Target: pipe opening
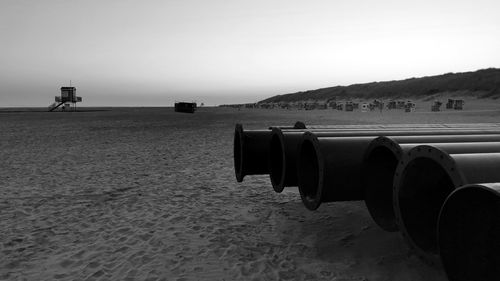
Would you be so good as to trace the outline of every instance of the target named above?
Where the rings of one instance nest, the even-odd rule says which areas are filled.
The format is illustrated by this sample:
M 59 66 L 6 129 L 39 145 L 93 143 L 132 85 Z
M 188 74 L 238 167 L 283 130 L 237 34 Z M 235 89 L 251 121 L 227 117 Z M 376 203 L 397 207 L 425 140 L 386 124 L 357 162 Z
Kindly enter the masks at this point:
M 398 192 L 399 209 L 404 230 L 412 242 L 421 249 L 428 252 L 437 254 L 437 230 L 438 218 L 441 207 L 446 198 L 454 189 L 454 185 L 452 180 L 444 168 L 433 160 L 428 158 L 418 157 L 409 163 L 405 169 L 402 180 Z
M 243 180 L 242 167 L 242 145 L 241 141 L 242 135 L 241 129 L 240 131 L 237 125 L 235 132 L 233 144 L 233 155 L 235 171 L 236 177 L 238 182 L 240 182 Z
M 311 140 L 306 140 L 303 141 L 300 151 L 299 158 L 300 160 L 298 164 L 299 166 L 298 170 L 299 188 L 302 199 L 307 208 L 312 209 L 316 209 L 319 205 L 320 202 L 317 202 L 318 198 L 319 184 L 319 170 L 318 157 L 314 146 Z
M 440 254 L 445 269 L 450 280 L 497 280 L 500 275 L 500 244 L 498 238 L 500 234 L 500 198 L 491 192 L 481 188 L 465 188 L 453 193 L 448 199 L 443 207 L 439 221 L 439 240 Z
M 284 159 L 283 145 L 280 138 L 278 134 L 273 134 L 270 145 L 270 176 L 273 187 L 277 193 L 283 190 L 285 164 Z
M 397 231 L 396 219 L 393 204 L 393 181 L 396 168 L 398 163 L 398 159 L 391 149 L 383 146 L 380 146 L 373 149 L 368 156 L 365 163 L 365 171 L 364 175 L 365 189 L 365 203 L 374 221 L 382 228 L 387 231 Z

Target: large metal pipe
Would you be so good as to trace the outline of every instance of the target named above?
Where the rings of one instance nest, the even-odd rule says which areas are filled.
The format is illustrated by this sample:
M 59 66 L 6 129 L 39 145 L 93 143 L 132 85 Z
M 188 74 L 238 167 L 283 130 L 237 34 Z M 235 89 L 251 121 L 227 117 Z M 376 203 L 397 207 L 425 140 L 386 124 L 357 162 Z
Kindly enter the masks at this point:
M 239 123 L 235 125 L 235 130 L 233 142 L 233 156 L 235 173 L 237 181 L 241 183 L 246 175 L 252 175 L 269 174 L 269 169 L 268 164 L 269 144 L 271 139 L 272 127 L 264 130 L 244 130 L 243 125 Z M 304 130 L 306 125 L 298 120 L 293 127 L 287 126 L 275 127 L 285 130 Z
M 425 124 L 421 123 L 417 123 L 413 124 L 412 123 L 408 124 L 354 124 L 342 125 L 338 124 L 334 125 L 307 125 L 307 128 L 312 128 L 319 129 L 335 127 L 336 128 L 372 128 L 376 129 L 397 128 L 401 128 L 405 127 L 412 128 L 500 128 L 500 123 L 441 123 L 435 124 L 429 123 Z M 295 126 L 302 126 L 305 130 L 306 125 L 302 122 L 298 121 Z
M 305 130 L 285 130 L 281 128 L 272 128 L 269 152 L 269 172 L 271 181 L 273 188 L 276 192 L 282 192 L 285 187 L 298 186 L 297 169 L 297 157 L 299 146 L 302 141 L 302 136 Z M 352 136 L 377 135 L 381 134 L 386 131 L 394 133 L 396 128 L 384 129 L 372 129 L 342 128 L 338 129 L 332 128 L 326 129 L 310 129 L 306 131 L 313 132 L 318 137 Z M 398 133 L 405 132 L 412 134 L 423 129 L 411 128 L 402 128 L 397 131 Z M 425 128 L 424 131 L 434 130 Z
M 368 144 L 377 136 L 339 137 L 318 138 L 314 133 L 306 132 L 303 136 L 303 140 L 298 153 L 297 170 L 299 190 L 303 204 L 310 210 L 314 210 L 318 208 L 322 202 L 340 201 L 363 200 L 363 194 L 360 182 L 361 167 L 364 151 Z
M 266 159 L 269 151 L 269 143 L 271 135 L 271 131 L 267 130 L 244 130 L 242 124 L 236 124 L 234 138 L 233 150 L 235 174 L 238 182 L 242 182 L 244 177 L 247 175 L 261 174 L 265 174 L 269 172 L 267 161 L 263 161 L 261 160 Z
M 238 182 L 242 182 L 245 175 L 257 175 L 269 173 L 269 147 L 273 128 L 265 130 L 244 130 L 242 124 L 236 124 L 235 129 L 233 150 L 234 154 L 234 165 L 236 178 Z M 362 132 L 366 130 L 374 131 L 382 129 L 358 128 L 355 125 L 331 125 L 327 128 L 318 128 L 314 126 L 310 126 L 306 129 L 302 128 L 306 126 L 301 122 L 297 122 L 293 127 L 288 126 L 280 127 L 283 131 L 297 132 L 310 131 L 320 132 L 327 131 L 346 131 L 342 134 L 345 136 L 353 135 L 352 133 L 357 132 L 361 135 L 370 135 L 370 132 Z M 448 128 L 446 124 L 441 127 L 436 128 L 439 124 L 428 124 L 429 128 L 424 128 L 421 130 L 429 130 L 428 134 L 435 134 L 436 131 L 443 130 L 449 130 L 453 131 L 457 128 Z M 378 128 L 382 127 L 389 131 L 397 131 L 406 130 L 410 131 L 416 129 L 403 124 L 404 128 L 397 128 L 396 125 L 374 125 Z M 463 129 L 473 131 L 476 133 L 487 132 L 492 132 L 496 131 L 500 133 L 500 128 L 492 127 L 477 127 Z
M 279 128 L 283 130 L 287 130 L 303 132 L 305 130 L 305 126 L 302 122 L 297 122 L 293 127 L 270 127 L 269 129 L 261 130 L 244 130 L 242 124 L 236 124 L 234 136 L 233 151 L 234 165 L 236 178 L 238 182 L 242 182 L 244 177 L 247 175 L 256 175 L 269 174 L 268 158 L 269 156 L 269 147 L 272 133 L 271 128 Z M 338 128 L 332 126 L 327 129 L 320 129 L 323 130 L 344 130 L 344 127 Z M 307 130 L 314 130 L 314 128 L 310 128 Z
M 285 131 L 297 132 L 300 136 L 305 130 L 318 131 L 336 131 L 341 130 L 348 131 L 352 129 L 342 125 L 338 127 L 334 125 L 328 126 L 328 128 L 316 129 L 313 127 L 305 128 L 305 124 L 297 121 L 293 127 L 289 127 L 285 126 L 281 127 L 270 127 L 264 130 L 244 130 L 242 124 L 236 124 L 235 129 L 233 147 L 234 166 L 236 178 L 238 182 L 242 182 L 244 177 L 247 175 L 256 175 L 269 174 L 269 166 L 268 162 L 272 132 L 272 128 L 276 128 Z M 351 130 L 356 130 L 355 128 Z
M 269 129 L 261 130 L 244 130 L 242 124 L 236 124 L 235 129 L 233 147 L 233 158 L 236 178 L 238 182 L 242 182 L 244 177 L 247 175 L 260 175 L 269 173 L 268 159 L 269 151 L 269 146 L 271 139 L 273 128 L 279 128 L 284 130 L 301 131 L 305 130 L 305 124 L 297 121 L 293 127 L 289 127 L 285 126 L 281 127 L 269 127 Z
M 421 145 L 410 150 L 399 163 L 395 173 L 394 184 L 394 196 L 393 201 L 397 224 L 405 239 L 418 255 L 431 262 L 438 262 L 438 249 L 436 232 L 439 212 L 448 195 L 457 188 L 464 185 L 487 182 L 500 182 L 500 174 L 498 170 L 500 166 L 500 153 L 449 154 L 437 148 L 427 145 Z
M 298 186 L 297 167 L 298 150 L 302 142 L 303 131 L 298 130 L 292 131 L 273 127 L 269 152 L 269 170 L 271 181 L 273 188 L 276 192 L 282 192 L 285 187 Z M 477 128 L 473 129 L 467 128 L 409 128 L 405 127 L 399 128 L 394 127 L 383 129 L 328 129 L 323 130 L 317 129 L 311 129 L 307 131 L 313 132 L 318 137 L 344 137 L 357 136 L 406 135 L 442 135 L 447 134 L 452 135 L 475 134 L 500 134 L 500 129 L 482 128 Z
M 465 153 L 475 153 L 500 152 L 500 135 L 436 135 L 434 136 L 407 136 L 379 137 L 373 140 L 366 150 L 363 163 L 362 175 L 363 185 L 365 189 L 365 203 L 374 221 L 383 229 L 387 231 L 398 231 L 392 200 L 393 200 L 393 184 L 394 176 L 398 162 L 401 160 L 402 155 L 418 145 L 429 144 L 442 150 L 448 153 L 456 154 Z
M 395 131 L 361 132 L 355 136 L 351 133 L 339 132 L 337 137 L 317 137 L 317 133 L 310 132 L 303 134 L 303 140 L 299 147 L 297 166 L 298 184 L 303 203 L 308 209 L 313 210 L 317 209 L 322 202 L 347 201 L 364 200 L 364 190 L 361 178 L 365 152 L 371 141 L 377 137 L 382 135 L 391 136 L 440 135 L 447 134 L 451 135 L 472 134 L 488 134 L 487 130 L 477 130 L 473 131 L 465 130 L 442 131 L 424 130 L 415 130 L 411 131 Z M 498 132 L 490 131 L 491 134 L 498 134 Z
M 483 184 L 467 185 L 452 192 L 447 198 L 440 211 L 438 227 L 438 240 L 440 257 L 449 281 L 481 280 L 486 281 L 495 281 L 500 279 L 500 183 Z
M 244 177 L 247 175 L 256 175 L 269 174 L 268 156 L 269 154 L 269 146 L 271 139 L 273 128 L 278 128 L 282 130 L 286 130 L 303 132 L 307 128 L 303 122 L 297 121 L 293 127 L 288 126 L 272 127 L 262 130 L 244 130 L 242 124 L 236 124 L 235 129 L 233 145 L 233 158 L 236 178 L 238 182 L 242 182 Z M 334 125 L 328 127 L 328 129 L 319 129 L 322 130 L 338 130 Z M 315 130 L 313 126 L 307 130 Z M 339 127 L 343 129 L 345 127 Z
M 273 128 L 270 145 L 269 158 L 269 172 L 271 181 L 273 188 L 276 192 L 282 192 L 285 187 L 298 186 L 297 169 L 297 158 L 299 145 L 302 141 L 302 136 L 305 131 L 286 131 L 279 128 Z M 369 132 L 373 132 L 377 133 L 381 130 L 357 129 L 331 129 L 319 130 L 310 130 L 307 132 L 314 132 L 315 136 L 329 137 L 338 136 L 352 136 L 363 135 Z

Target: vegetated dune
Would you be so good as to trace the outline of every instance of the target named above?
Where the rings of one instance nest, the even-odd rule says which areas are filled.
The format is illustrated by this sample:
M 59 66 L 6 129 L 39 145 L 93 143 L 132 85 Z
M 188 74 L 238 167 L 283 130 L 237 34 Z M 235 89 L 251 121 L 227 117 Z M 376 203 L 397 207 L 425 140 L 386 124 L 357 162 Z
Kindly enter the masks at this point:
M 290 102 L 314 100 L 320 100 L 324 101 L 336 98 L 341 99 L 393 99 L 406 98 L 410 97 L 416 99 L 431 99 L 435 97 L 450 96 L 460 96 L 468 98 L 490 98 L 497 99 L 500 95 L 500 69 L 492 68 L 472 72 L 456 73 L 449 73 L 441 75 L 416 78 L 394 81 L 376 82 L 360 84 L 355 84 L 348 86 L 338 86 L 274 96 L 259 102 L 259 103 Z
M 237 183 L 234 176 L 232 152 L 234 125 L 237 121 L 249 128 L 264 128 L 270 125 L 289 125 L 300 119 L 307 124 L 366 124 L 371 123 L 488 122 L 499 120 L 500 111 L 443 112 L 430 114 L 410 114 L 399 111 L 387 113 L 362 113 L 328 111 L 238 110 L 223 108 L 202 108 L 194 114 L 174 113 L 172 108 L 140 109 L 129 108 L 98 112 L 54 113 L 0 113 L 0 242 L 0 280 L 314 280 L 409 280 L 446 281 L 442 268 L 426 265 L 410 251 L 398 233 L 386 233 L 374 225 L 362 201 L 326 204 L 314 212 L 308 211 L 302 204 L 297 190 L 292 188 L 280 194 L 274 192 L 267 176 L 247 177 L 243 183 Z

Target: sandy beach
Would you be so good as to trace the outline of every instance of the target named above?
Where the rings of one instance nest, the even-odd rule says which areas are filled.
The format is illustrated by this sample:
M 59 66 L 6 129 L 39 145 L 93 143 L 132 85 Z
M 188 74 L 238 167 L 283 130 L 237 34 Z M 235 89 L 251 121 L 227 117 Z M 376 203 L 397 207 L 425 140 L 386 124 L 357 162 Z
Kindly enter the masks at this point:
M 479 101 L 469 103 L 469 110 L 430 113 L 425 106 L 413 113 L 398 111 L 371 112 L 303 111 L 215 108 L 202 108 L 194 114 L 175 113 L 171 108 L 119 108 L 98 112 L 0 112 L 0 280 L 275 280 L 443 281 L 447 278 L 440 267 L 427 265 L 410 251 L 399 233 L 387 233 L 377 227 L 370 217 L 363 202 L 324 203 L 316 212 L 308 211 L 302 204 L 296 187 L 279 194 L 273 191 L 268 176 L 249 176 L 241 183 L 236 183 L 233 167 L 233 136 L 235 123 L 242 123 L 247 129 L 261 129 L 271 125 L 290 125 L 299 120 L 309 124 L 431 123 L 497 122 L 500 112 L 497 102 Z

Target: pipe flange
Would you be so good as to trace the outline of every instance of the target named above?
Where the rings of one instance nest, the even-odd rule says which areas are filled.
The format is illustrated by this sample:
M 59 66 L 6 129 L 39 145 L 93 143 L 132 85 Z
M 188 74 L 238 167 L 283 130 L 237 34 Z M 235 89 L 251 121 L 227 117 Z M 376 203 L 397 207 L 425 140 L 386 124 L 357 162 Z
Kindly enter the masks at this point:
M 238 123 L 235 125 L 235 129 L 233 145 L 233 154 L 235 173 L 236 178 L 237 182 L 242 182 L 244 177 L 244 166 L 243 168 L 244 158 L 243 150 L 244 144 L 244 132 L 243 125 Z
M 378 174 L 385 171 L 377 170 L 381 164 L 379 160 L 375 160 L 372 167 L 372 158 L 379 157 L 381 152 L 388 153 L 387 160 L 394 164 L 387 164 L 391 166 L 396 166 L 402 156 L 402 149 L 395 141 L 386 136 L 382 136 L 376 138 L 371 142 L 366 150 L 363 161 L 362 174 L 363 185 L 365 188 L 365 203 L 370 214 L 375 223 L 385 231 L 393 232 L 398 231 L 398 226 L 395 219 L 394 210 L 387 209 L 393 209 L 392 200 L 392 184 L 393 174 L 390 175 L 390 183 L 387 176 Z M 375 178 L 379 181 L 375 183 L 369 181 Z M 377 174 L 373 175 L 375 169 Z
M 465 183 L 464 177 L 453 158 L 448 153 L 430 145 L 419 145 L 404 154 L 396 169 L 393 186 L 393 201 L 397 224 L 401 234 L 418 256 L 430 264 L 440 264 L 437 246 L 437 219 L 439 215 L 439 211 L 446 197 L 455 188 Z
M 322 154 L 318 138 L 312 132 L 305 132 L 302 137 L 302 144 L 299 149 L 297 165 L 299 189 L 301 199 L 306 208 L 310 210 L 316 210 L 322 202 L 323 185 L 324 177 L 324 158 Z M 305 157 L 307 153 L 314 153 L 314 155 L 310 155 L 308 159 L 313 161 L 306 161 Z M 316 169 L 312 169 L 313 173 L 316 170 L 316 174 L 312 173 L 310 174 L 311 169 L 310 164 L 318 168 Z M 312 177 L 312 180 L 304 177 Z

